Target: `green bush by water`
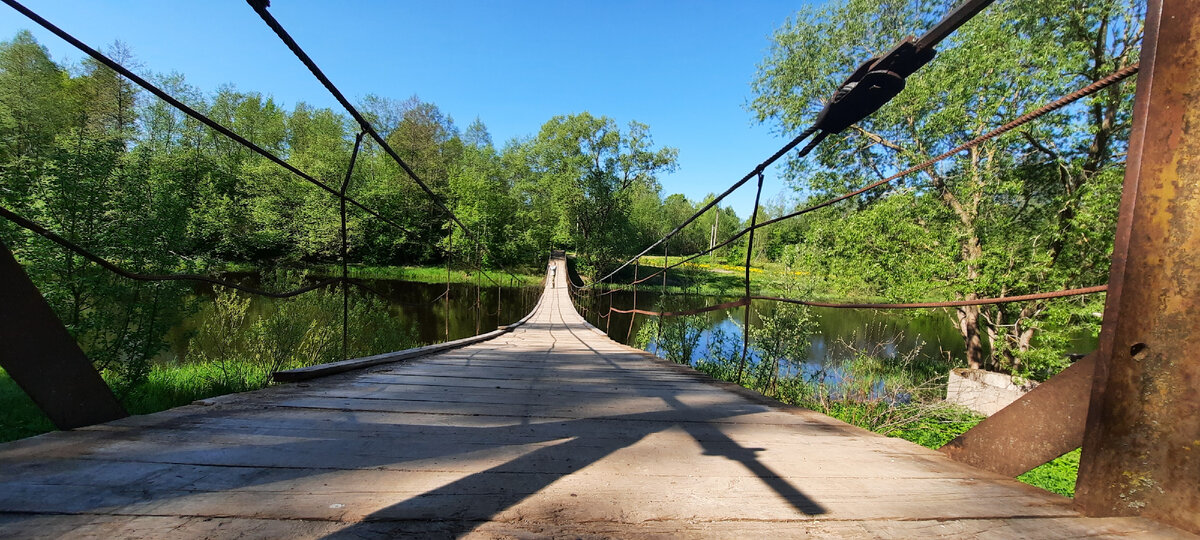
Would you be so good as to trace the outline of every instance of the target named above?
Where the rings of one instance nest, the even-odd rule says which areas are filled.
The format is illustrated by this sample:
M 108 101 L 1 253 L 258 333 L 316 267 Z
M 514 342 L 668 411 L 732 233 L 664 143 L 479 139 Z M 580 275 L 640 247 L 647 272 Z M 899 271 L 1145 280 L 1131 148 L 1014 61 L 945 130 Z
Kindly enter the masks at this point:
M 165 410 L 215 396 L 258 389 L 269 385 L 272 371 L 342 360 L 342 297 L 334 290 L 319 290 L 252 311 L 250 299 L 243 294 L 227 291 L 218 293 L 212 305 L 212 313 L 192 336 L 187 360 L 151 365 L 134 380 L 127 378 L 128 370 L 101 370 L 103 376 L 130 414 L 145 414 Z M 350 332 L 346 350 L 350 357 L 364 356 L 417 346 L 416 331 L 391 316 L 388 306 L 376 297 L 353 298 L 349 314 Z M 0 370 L 0 442 L 23 438 L 54 430 L 54 426 L 7 374 Z

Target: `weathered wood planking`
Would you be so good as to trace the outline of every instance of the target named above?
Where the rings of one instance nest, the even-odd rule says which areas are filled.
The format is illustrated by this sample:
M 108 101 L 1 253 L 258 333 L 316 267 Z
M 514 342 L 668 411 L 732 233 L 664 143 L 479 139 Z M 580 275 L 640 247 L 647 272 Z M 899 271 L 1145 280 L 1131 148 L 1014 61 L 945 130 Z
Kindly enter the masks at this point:
M 162 538 L 167 537 L 305 538 L 353 536 L 492 537 L 560 536 L 577 537 L 878 537 L 985 538 L 1123 536 L 1172 538 L 1182 533 L 1141 519 L 1082 519 L 1067 499 L 951 461 L 936 452 L 900 440 L 884 438 L 807 410 L 784 406 L 611 341 L 582 321 L 570 305 L 563 273 L 524 326 L 494 339 L 415 360 L 239 395 L 75 431 L 54 433 L 0 446 L 0 537 Z

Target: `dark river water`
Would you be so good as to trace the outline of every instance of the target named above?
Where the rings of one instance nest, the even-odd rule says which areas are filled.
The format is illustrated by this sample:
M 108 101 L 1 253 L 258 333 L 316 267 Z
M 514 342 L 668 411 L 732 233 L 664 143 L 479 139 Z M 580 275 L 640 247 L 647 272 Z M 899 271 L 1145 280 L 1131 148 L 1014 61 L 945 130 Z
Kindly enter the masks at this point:
M 962 358 L 964 349 L 963 341 L 948 315 L 940 311 L 924 312 L 891 312 L 863 309 L 809 308 L 815 322 L 806 358 L 792 358 L 792 362 L 814 365 L 836 364 L 860 352 L 888 358 L 909 355 L 925 358 Z M 584 298 L 577 303 L 587 320 L 615 340 L 632 345 L 640 329 L 654 317 L 614 313 L 610 318 L 602 318 L 610 304 L 617 309 L 630 309 L 633 305 L 633 293 L 622 291 L 590 299 Z M 693 361 L 706 356 L 713 332 L 719 329 L 739 342 L 742 338 L 743 306 L 701 314 L 706 327 L 693 354 Z M 684 295 L 667 295 L 667 305 L 669 310 L 687 310 L 737 300 L 736 297 L 711 297 Z M 753 303 L 750 319 L 751 326 L 759 325 L 761 316 L 772 314 L 780 305 L 766 300 Z M 640 309 L 655 311 L 661 296 L 654 292 L 638 291 L 637 304 Z
M 809 308 L 815 322 L 806 358 L 791 358 L 793 365 L 834 366 L 861 353 L 884 358 L 908 357 L 962 362 L 964 346 L 949 314 L 941 310 L 887 311 L 863 309 Z M 519 320 L 534 308 L 542 287 L 481 287 L 478 292 L 473 284 L 451 284 L 448 303 L 444 294 L 447 285 L 382 279 L 362 281 L 372 290 L 373 304 L 382 308 L 384 300 L 389 314 L 411 328 L 420 344 L 437 343 L 476 335 Z M 576 305 L 587 320 L 617 341 L 632 345 L 640 329 L 654 317 L 614 313 L 610 318 L 603 318 L 610 305 L 619 309 L 628 309 L 634 306 L 634 293 L 623 291 L 597 297 L 577 299 Z M 707 356 L 714 334 L 724 334 L 741 350 L 743 307 L 701 313 L 704 329 L 692 357 L 693 361 Z M 159 356 L 160 360 L 185 359 L 190 339 L 194 332 L 212 313 L 213 289 L 198 285 L 193 293 L 200 301 L 199 309 L 168 334 L 170 348 Z M 737 298 L 673 294 L 665 296 L 665 304 L 669 310 L 685 310 L 728 302 Z M 780 304 L 766 300 L 753 303 L 750 320 L 752 326 L 760 324 L 760 318 L 774 312 Z M 648 291 L 638 291 L 637 308 L 654 311 L 658 309 L 660 294 Z M 288 301 L 251 296 L 251 315 L 272 310 L 275 303 Z M 351 303 L 361 301 L 368 293 L 352 288 Z M 240 276 L 247 284 L 258 285 L 254 276 Z M 338 322 L 340 318 L 340 300 L 335 302 Z M 1090 350 L 1089 344 L 1080 342 L 1080 350 Z M 647 349 L 656 352 L 653 342 Z
M 352 306 L 370 296 L 375 306 L 382 307 L 385 302 L 389 315 L 414 331 L 419 344 L 433 344 L 477 335 L 517 321 L 531 311 L 541 291 L 541 287 L 479 287 L 478 294 L 475 285 L 462 283 L 450 284 L 448 302 L 444 293 L 448 285 L 380 279 L 376 280 L 359 280 L 373 292 L 351 287 L 350 301 Z M 178 326 L 170 330 L 167 337 L 170 347 L 158 356 L 158 362 L 186 358 L 191 337 L 204 322 L 213 316 L 213 288 L 198 284 L 192 291 L 198 301 L 198 309 Z M 250 295 L 250 315 L 255 317 L 272 310 L 277 303 L 290 301 Z M 248 285 L 259 286 L 259 280 L 253 275 L 228 275 Z M 331 317 L 340 322 L 341 312 L 340 291 Z
M 908 358 L 924 360 L 940 360 L 948 364 L 965 364 L 964 343 L 955 325 L 952 312 L 944 310 L 895 310 L 849 309 L 809 307 L 815 323 L 805 358 L 790 358 L 794 365 L 816 368 L 837 365 L 861 353 L 880 358 Z M 627 310 L 634 306 L 633 292 L 619 291 L 611 294 L 577 298 L 576 305 L 587 320 L 617 341 L 636 347 L 634 339 L 642 328 L 653 316 L 614 313 L 609 317 L 604 317 L 610 306 Z M 707 356 L 713 333 L 723 333 L 735 340 L 740 348 L 744 307 L 737 307 L 700 314 L 705 326 L 692 357 L 693 362 Z M 689 310 L 737 300 L 737 297 L 710 297 L 669 293 L 665 298 L 665 309 L 671 311 Z M 751 327 L 759 325 L 761 317 L 771 315 L 781 304 L 769 301 L 754 301 L 750 315 Z M 657 312 L 661 295 L 650 291 L 638 291 L 637 308 Z M 1096 347 L 1096 337 L 1084 331 L 1072 339 L 1073 352 L 1089 352 Z M 654 353 L 656 349 L 653 343 L 646 348 Z

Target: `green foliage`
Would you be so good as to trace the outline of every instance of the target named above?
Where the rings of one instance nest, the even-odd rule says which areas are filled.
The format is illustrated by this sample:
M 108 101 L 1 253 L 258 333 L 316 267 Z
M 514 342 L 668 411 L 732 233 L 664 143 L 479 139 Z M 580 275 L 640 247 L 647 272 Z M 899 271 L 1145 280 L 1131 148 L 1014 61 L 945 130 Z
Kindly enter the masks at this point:
M 796 365 L 808 358 L 809 337 L 814 331 L 814 319 L 806 306 L 791 304 L 783 304 L 768 314 L 759 313 L 759 325 L 750 327 L 750 339 L 753 347 L 758 353 L 758 360 L 750 371 L 751 379 L 757 381 L 757 385 L 751 386 L 765 392 L 776 385 L 780 369 L 786 363 L 791 363 Z
M 1043 489 L 1069 497 L 1074 497 L 1075 488 L 1080 460 L 1081 450 L 1075 449 L 1053 460 L 1017 477 L 1022 482 L 1039 487 Z
M 731 381 L 736 380 L 738 368 L 742 357 L 742 336 L 728 332 L 722 328 L 717 327 L 708 331 L 705 346 L 706 354 L 696 360 L 693 367 L 697 370 L 705 373 L 716 379 Z
M 822 277 L 817 288 L 835 295 L 913 301 L 1008 296 L 1105 282 L 1134 86 L 1126 82 L 972 148 L 924 172 L 812 214 L 766 235 L 765 255 L 789 261 Z M 811 203 L 850 190 L 916 164 L 1136 61 L 1144 1 L 1023 0 L 988 7 L 940 45 L 936 59 L 909 78 L 905 90 L 877 113 L 826 141 L 810 159 L 789 161 L 785 176 Z M 887 49 L 914 28 L 927 27 L 955 5 L 945 1 L 842 0 L 803 9 L 776 32 L 771 50 L 760 66 L 750 106 L 760 121 L 775 123 L 788 133 L 806 128 L 839 81 L 865 58 Z M 1039 377 L 1063 366 L 1063 354 L 1071 352 L 1064 337 L 1087 328 L 1091 308 L 1086 301 L 1054 306 L 1045 302 L 962 308 L 951 312 L 965 340 L 968 365 Z
M 544 124 L 535 138 L 527 142 L 519 153 L 533 178 L 517 185 L 517 191 L 541 211 L 538 238 L 555 246 L 574 248 L 585 265 L 606 264 L 627 251 L 637 227 L 632 220 L 636 208 L 638 217 L 647 217 L 642 212 L 659 207 L 657 174 L 674 170 L 678 151 L 672 148 L 655 148 L 647 125 L 632 121 L 622 130 L 612 118 L 583 113 L 554 117 Z M 653 199 L 650 205 L 643 204 L 648 199 Z
M 352 294 L 348 316 L 350 330 L 343 358 L 342 331 L 342 295 L 336 290 L 317 290 L 293 298 L 259 303 L 255 310 L 251 298 L 241 293 L 219 290 L 209 312 L 190 343 L 187 362 L 208 365 L 207 370 L 219 375 L 213 383 L 219 387 L 249 389 L 266 387 L 272 372 L 410 348 L 418 345 L 415 329 L 403 324 L 391 314 L 386 303 L 372 296 Z M 278 283 L 297 283 L 295 276 L 277 278 Z
M 54 430 L 54 426 L 28 396 L 3 369 L 0 369 L 0 443 L 27 437 Z
M 696 349 L 700 342 L 702 332 L 708 327 L 708 323 L 700 316 L 681 316 L 678 317 L 655 318 L 640 328 L 635 340 L 639 347 L 646 348 L 653 343 L 656 351 L 661 351 L 665 358 L 675 363 L 687 365 L 691 363 Z

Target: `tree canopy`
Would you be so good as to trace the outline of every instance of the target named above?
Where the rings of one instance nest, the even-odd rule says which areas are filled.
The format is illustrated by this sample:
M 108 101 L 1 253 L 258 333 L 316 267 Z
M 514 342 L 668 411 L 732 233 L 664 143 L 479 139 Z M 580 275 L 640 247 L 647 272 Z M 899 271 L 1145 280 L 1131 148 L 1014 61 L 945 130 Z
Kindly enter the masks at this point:
M 1115 86 L 1020 129 L 985 142 L 937 166 L 805 220 L 799 242 L 780 250 L 793 260 L 829 278 L 828 290 L 907 301 L 1005 296 L 1105 283 L 1132 104 L 1133 84 Z M 1138 0 L 1022 0 L 992 4 L 943 43 L 933 61 L 911 77 L 904 91 L 875 114 L 825 142 L 812 159 L 789 161 L 785 172 L 794 187 L 815 201 L 858 187 L 921 162 L 1137 61 L 1144 4 Z M 928 27 L 955 4 L 945 1 L 843 0 L 801 10 L 779 30 L 753 84 L 755 95 L 750 107 L 760 121 L 774 123 L 787 133 L 807 127 L 836 86 L 855 65 L 907 35 Z M 967 344 L 969 364 L 1022 370 L 1021 361 L 1061 365 L 1065 359 L 1029 357 L 1035 333 L 1054 318 L 1092 320 L 1096 298 L 1064 302 L 960 308 L 953 314 Z M 991 355 L 985 359 L 984 342 L 991 345 Z

